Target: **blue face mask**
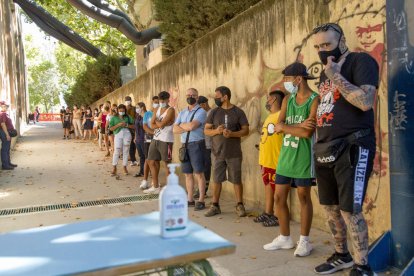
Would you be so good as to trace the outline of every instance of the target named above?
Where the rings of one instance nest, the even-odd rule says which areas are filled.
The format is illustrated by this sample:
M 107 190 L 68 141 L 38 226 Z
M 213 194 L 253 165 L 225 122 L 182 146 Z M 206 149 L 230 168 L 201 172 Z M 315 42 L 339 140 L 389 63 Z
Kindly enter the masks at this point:
M 292 94 L 295 94 L 298 90 L 298 86 L 294 86 L 293 82 L 284 82 L 284 86 L 287 91 Z

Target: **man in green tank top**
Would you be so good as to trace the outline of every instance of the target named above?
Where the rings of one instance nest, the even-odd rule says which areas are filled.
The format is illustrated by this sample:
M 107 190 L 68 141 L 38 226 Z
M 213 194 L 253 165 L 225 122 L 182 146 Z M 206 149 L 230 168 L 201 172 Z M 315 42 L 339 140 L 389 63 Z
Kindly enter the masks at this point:
M 274 239 L 271 243 L 264 245 L 264 250 L 292 249 L 295 246 L 290 236 L 289 219 L 289 209 L 287 203 L 289 193 L 292 183 L 297 188 L 297 192 L 301 208 L 301 235 L 294 253 L 295 256 L 305 256 L 309 255 L 312 249 L 309 239 L 309 235 L 313 213 L 313 208 L 311 198 L 311 186 L 314 185 L 314 180 L 311 147 L 312 149 L 312 137 L 314 132 L 316 120 L 316 113 L 319 99 L 318 94 L 312 91 L 308 85 L 307 79 L 315 79 L 307 73 L 306 66 L 299 62 L 295 62 L 285 68 L 283 72 L 284 76 L 284 85 L 289 94 L 283 101 L 279 118 L 279 122 L 275 127 L 275 132 L 282 132 L 284 135 L 283 142 L 276 171 L 275 189 L 276 209 L 280 227 L 280 235 Z

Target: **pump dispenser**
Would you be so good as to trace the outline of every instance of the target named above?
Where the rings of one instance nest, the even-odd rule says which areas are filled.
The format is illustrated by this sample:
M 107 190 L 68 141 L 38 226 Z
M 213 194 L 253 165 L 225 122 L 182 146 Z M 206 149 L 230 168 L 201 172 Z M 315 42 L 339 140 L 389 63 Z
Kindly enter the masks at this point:
M 181 166 L 178 164 L 168 164 L 170 173 L 167 179 L 167 186 L 161 191 L 159 199 L 160 207 L 160 214 L 161 236 L 164 238 L 171 238 L 185 236 L 188 232 L 187 224 L 188 216 L 187 192 L 179 185 L 179 180 L 178 176 L 175 172 L 176 167 Z

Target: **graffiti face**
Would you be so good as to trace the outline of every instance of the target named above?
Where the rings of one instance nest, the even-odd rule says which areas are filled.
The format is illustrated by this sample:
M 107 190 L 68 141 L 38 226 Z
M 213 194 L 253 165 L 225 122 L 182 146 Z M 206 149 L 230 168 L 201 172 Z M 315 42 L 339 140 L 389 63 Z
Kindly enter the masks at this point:
M 361 26 L 356 27 L 356 32 L 360 46 L 360 48 L 367 52 L 372 52 L 377 44 L 383 41 L 383 25 L 379 24 L 372 26 L 368 23 L 365 27 Z

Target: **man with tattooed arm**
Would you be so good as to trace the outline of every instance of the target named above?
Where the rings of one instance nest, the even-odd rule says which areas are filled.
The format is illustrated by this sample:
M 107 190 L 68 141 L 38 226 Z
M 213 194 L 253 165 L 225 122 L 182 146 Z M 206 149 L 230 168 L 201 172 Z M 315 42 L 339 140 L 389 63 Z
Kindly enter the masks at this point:
M 321 274 L 328 274 L 351 267 L 350 276 L 365 275 L 375 275 L 368 264 L 368 228 L 362 212 L 362 206 L 367 188 L 368 180 L 372 171 L 375 152 L 374 112 L 373 107 L 379 81 L 379 68 L 377 62 L 369 54 L 352 52 L 348 50 L 342 28 L 333 22 L 316 27 L 313 31 L 314 37 L 314 46 L 324 66 L 319 85 L 320 103 L 318 107 L 316 125 L 317 141 L 314 146 L 315 169 L 318 185 L 319 201 L 326 211 L 329 226 L 334 238 L 335 252 L 326 262 L 316 267 L 315 272 Z M 349 252 L 347 246 L 347 228 L 350 233 L 350 237 L 354 252 L 352 257 Z M 308 122 L 309 129 L 316 126 L 312 122 Z

